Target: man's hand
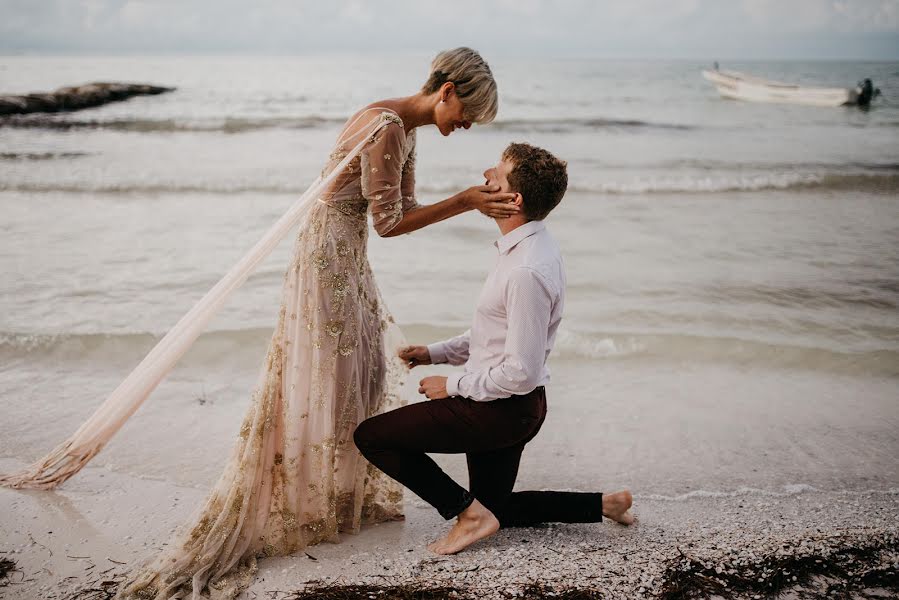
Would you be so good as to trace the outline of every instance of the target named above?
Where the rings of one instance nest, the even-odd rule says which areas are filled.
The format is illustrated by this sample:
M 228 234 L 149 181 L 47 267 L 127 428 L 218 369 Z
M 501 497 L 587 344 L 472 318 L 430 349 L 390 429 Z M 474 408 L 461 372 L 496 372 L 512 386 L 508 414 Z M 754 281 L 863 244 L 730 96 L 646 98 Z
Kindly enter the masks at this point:
M 427 346 L 409 346 L 400 349 L 398 353 L 399 358 L 404 362 L 408 368 L 413 368 L 417 366 L 431 364 L 431 358 Z
M 431 400 L 436 400 L 448 398 L 449 396 L 446 389 L 446 385 L 447 377 L 443 376 L 429 376 L 420 381 L 419 393 L 424 394 Z

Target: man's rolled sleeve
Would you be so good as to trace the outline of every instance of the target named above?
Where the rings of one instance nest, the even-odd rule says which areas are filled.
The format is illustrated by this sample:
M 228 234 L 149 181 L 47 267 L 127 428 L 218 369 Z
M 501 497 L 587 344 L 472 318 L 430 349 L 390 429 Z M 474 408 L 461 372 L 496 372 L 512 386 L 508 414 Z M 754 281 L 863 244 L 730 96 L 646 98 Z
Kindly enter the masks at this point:
M 459 387 L 459 383 L 460 379 L 464 376 L 464 373 L 455 373 L 447 376 L 446 386 L 447 394 L 451 397 L 460 395 Z
M 445 342 L 437 342 L 427 346 L 430 358 L 432 364 L 441 364 L 447 362 L 446 349 Z

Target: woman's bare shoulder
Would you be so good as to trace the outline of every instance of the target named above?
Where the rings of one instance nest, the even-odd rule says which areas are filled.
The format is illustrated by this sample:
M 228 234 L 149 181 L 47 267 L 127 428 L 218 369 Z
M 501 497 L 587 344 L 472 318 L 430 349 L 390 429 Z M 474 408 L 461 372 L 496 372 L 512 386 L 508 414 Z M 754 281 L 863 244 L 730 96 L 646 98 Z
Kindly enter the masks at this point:
M 386 113 L 394 118 L 389 119 L 402 125 L 402 120 L 400 117 L 396 101 L 392 100 L 383 100 L 374 102 L 360 109 L 351 119 L 352 120 L 365 116 L 373 117 L 379 114 Z
M 381 115 L 386 116 L 387 120 L 399 126 L 398 129 L 404 131 L 404 125 L 394 105 L 394 101 L 384 100 L 386 101 L 374 102 L 362 108 L 355 113 L 347 120 L 341 133 L 340 138 L 342 140 L 352 137 L 365 130 L 372 125 L 372 120 L 377 118 Z

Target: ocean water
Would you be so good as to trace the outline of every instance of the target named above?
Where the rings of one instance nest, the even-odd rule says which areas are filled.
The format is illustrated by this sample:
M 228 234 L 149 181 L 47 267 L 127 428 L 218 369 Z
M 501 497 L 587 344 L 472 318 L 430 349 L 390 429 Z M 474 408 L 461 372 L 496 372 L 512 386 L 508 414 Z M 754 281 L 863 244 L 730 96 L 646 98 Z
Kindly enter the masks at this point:
M 502 94 L 498 121 L 444 138 L 431 128 L 419 132 L 417 192 L 420 203 L 434 202 L 481 181 L 509 141 L 525 141 L 543 146 L 569 162 L 570 191 L 546 223 L 563 248 L 569 277 L 568 302 L 551 365 L 550 418 L 524 458 L 524 483 L 584 488 L 628 485 L 647 495 L 729 494 L 736 490 L 893 489 L 899 483 L 899 63 L 746 63 L 721 66 L 808 85 L 849 86 L 867 76 L 884 92 L 870 110 L 750 104 L 724 100 L 700 77 L 701 63 L 579 60 L 528 62 L 499 58 L 491 61 Z M 0 402 L 4 417 L 0 456 L 33 461 L 75 429 L 155 343 L 279 217 L 319 172 L 345 117 L 371 101 L 415 92 L 428 72 L 426 55 L 306 57 L 0 57 L 0 93 L 22 93 L 93 81 L 123 80 L 175 86 L 178 91 L 69 114 L 0 120 Z M 230 301 L 178 367 L 93 464 L 200 488 L 215 480 L 238 428 L 278 309 L 281 280 L 290 256 L 288 238 Z M 410 341 L 424 344 L 466 329 L 481 285 L 495 255 L 496 226 L 478 214 L 466 214 L 400 238 L 370 238 L 370 256 L 384 296 Z M 445 464 L 462 478 L 462 468 L 451 459 Z

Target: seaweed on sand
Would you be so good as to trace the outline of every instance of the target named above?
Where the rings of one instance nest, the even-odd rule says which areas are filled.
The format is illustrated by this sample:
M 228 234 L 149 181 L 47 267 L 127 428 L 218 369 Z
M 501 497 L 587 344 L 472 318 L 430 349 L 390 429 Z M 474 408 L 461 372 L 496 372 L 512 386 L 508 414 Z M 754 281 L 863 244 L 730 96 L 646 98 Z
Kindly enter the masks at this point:
M 461 589 L 451 586 L 432 587 L 422 583 L 409 583 L 397 585 L 361 585 L 321 584 L 312 586 L 300 591 L 291 592 L 286 596 L 279 596 L 279 600 L 448 600 L 474 600 L 473 596 Z
M 813 594 L 838 594 L 864 588 L 879 587 L 899 593 L 899 572 L 894 561 L 899 549 L 899 539 L 890 536 L 872 538 L 852 546 L 840 544 L 839 536 L 817 540 L 824 543 L 794 547 L 785 545 L 781 552 L 768 554 L 748 560 L 728 560 L 712 562 L 683 553 L 668 566 L 664 576 L 659 600 L 685 600 L 716 595 L 730 597 L 736 594 L 773 597 L 789 589 L 809 584 L 825 589 L 816 589 Z
M 0 587 L 5 587 L 10 585 L 10 574 L 18 570 L 15 561 L 4 557 L 0 557 Z

